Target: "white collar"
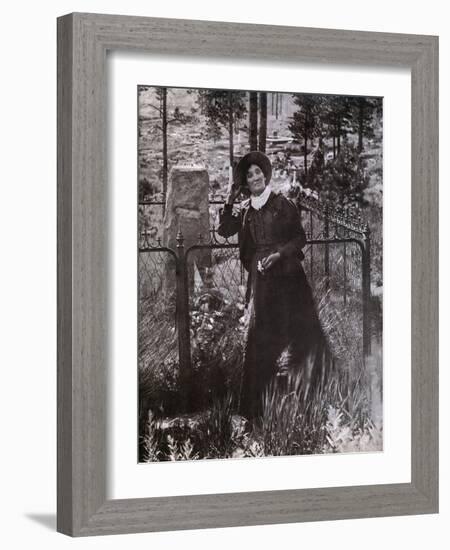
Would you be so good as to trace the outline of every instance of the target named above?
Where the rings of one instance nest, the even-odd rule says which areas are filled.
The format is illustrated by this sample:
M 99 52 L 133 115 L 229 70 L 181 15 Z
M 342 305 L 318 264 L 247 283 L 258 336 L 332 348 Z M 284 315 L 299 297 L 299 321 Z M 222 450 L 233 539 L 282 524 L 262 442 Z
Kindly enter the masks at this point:
M 272 191 L 270 185 L 267 185 L 262 193 L 258 196 L 251 196 L 250 199 L 251 206 L 256 210 L 260 210 L 266 203 Z

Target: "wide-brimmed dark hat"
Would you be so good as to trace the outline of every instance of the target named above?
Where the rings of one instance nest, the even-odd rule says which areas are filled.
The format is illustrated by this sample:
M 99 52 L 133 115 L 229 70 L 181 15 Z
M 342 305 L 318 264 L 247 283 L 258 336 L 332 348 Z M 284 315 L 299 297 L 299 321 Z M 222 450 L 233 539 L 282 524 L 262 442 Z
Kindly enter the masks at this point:
M 269 183 L 272 173 L 272 167 L 269 158 L 263 153 L 259 151 L 251 151 L 241 158 L 234 170 L 234 182 L 243 188 L 247 187 L 247 182 L 246 178 L 249 167 L 254 164 L 260 167 L 266 179 L 266 183 Z

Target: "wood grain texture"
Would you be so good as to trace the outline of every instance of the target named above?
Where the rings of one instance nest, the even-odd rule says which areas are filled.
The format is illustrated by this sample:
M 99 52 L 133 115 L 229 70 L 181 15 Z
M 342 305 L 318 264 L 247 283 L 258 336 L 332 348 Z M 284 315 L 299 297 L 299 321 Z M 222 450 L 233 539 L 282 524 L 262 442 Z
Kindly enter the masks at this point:
M 412 370 L 412 477 L 418 490 L 429 497 L 438 508 L 438 284 L 438 108 L 438 42 L 435 38 L 418 58 L 412 68 L 412 230 L 411 237 L 412 259 L 412 308 L 411 312 Z
M 58 442 L 57 449 L 57 530 L 70 533 L 72 522 L 72 450 L 71 433 L 72 411 L 72 386 L 71 382 L 72 362 L 72 291 L 71 287 L 72 273 L 72 263 L 71 259 L 72 243 L 71 221 L 72 217 L 72 181 L 71 177 L 72 157 L 72 104 L 71 100 L 72 78 L 72 62 L 69 54 L 72 50 L 72 23 L 71 16 L 58 20 L 58 52 L 57 63 L 58 103 L 57 140 L 58 144 L 57 167 L 58 182 L 57 189 L 58 218 L 57 223 L 57 314 L 58 318 L 57 333 L 57 359 L 58 363 L 57 380 L 57 390 L 58 394 L 57 415 Z
M 58 531 L 74 536 L 311 521 L 391 515 L 432 513 L 438 510 L 438 359 L 437 355 L 438 313 L 438 209 L 438 42 L 437 37 L 305 28 L 85 14 L 72 14 L 58 19 Z M 130 49 L 157 54 L 228 57 L 234 59 L 272 60 L 281 63 L 316 62 L 410 67 L 412 77 L 412 483 L 401 484 L 122 500 L 106 500 L 106 464 L 108 341 L 108 225 L 109 195 L 106 174 L 106 52 L 112 49 Z

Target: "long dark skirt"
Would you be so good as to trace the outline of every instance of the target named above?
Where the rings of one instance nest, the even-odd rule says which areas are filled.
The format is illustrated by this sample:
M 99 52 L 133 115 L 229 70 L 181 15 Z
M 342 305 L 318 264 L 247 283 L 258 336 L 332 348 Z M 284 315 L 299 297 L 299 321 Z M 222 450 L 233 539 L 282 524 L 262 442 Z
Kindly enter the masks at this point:
M 251 272 L 251 292 L 248 307 L 248 327 L 241 392 L 240 406 L 241 414 L 247 418 L 252 419 L 261 415 L 263 394 L 269 384 L 279 372 L 281 364 L 287 359 L 290 368 L 304 369 L 313 363 L 314 377 L 323 366 L 326 344 L 315 307 L 311 289 L 301 265 L 296 273 L 285 275 L 276 267 L 262 275 L 257 269 L 256 257 Z

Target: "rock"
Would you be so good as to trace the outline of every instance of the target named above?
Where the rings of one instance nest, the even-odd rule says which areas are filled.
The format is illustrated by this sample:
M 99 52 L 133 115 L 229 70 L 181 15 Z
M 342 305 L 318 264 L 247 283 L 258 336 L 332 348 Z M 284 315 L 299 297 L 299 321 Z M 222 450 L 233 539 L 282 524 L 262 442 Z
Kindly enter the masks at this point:
M 190 246 L 198 244 L 200 234 L 206 243 L 209 239 L 209 174 L 203 165 L 176 165 L 170 173 L 166 205 L 166 210 L 163 225 L 163 244 L 176 251 L 177 245 L 177 234 L 180 229 L 184 239 L 184 247 L 185 253 Z M 188 256 L 189 278 L 192 287 L 194 283 L 194 260 L 201 277 L 203 277 L 205 270 L 211 266 L 211 253 L 209 249 L 192 251 Z M 173 281 L 173 275 L 168 275 Z

